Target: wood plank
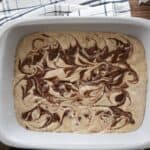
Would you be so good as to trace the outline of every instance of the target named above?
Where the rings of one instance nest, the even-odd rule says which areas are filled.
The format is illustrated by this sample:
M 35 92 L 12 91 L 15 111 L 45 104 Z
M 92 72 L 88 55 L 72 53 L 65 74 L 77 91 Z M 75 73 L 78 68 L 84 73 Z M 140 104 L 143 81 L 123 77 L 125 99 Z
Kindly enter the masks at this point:
M 148 5 L 139 5 L 138 0 L 129 0 L 131 9 L 131 15 L 135 17 L 140 17 L 148 19 L 150 19 L 150 5 L 146 6 Z

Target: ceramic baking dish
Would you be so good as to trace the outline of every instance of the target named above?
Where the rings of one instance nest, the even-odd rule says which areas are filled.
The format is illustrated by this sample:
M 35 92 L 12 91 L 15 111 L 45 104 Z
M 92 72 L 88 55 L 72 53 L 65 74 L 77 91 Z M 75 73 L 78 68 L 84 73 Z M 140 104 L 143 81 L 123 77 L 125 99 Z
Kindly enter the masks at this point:
M 16 46 L 22 36 L 31 33 L 38 31 L 95 31 L 120 32 L 128 34 L 133 36 L 139 39 L 143 44 L 146 50 L 146 56 L 148 67 L 148 72 L 150 69 L 150 21 L 142 19 L 132 18 L 80 18 L 69 18 L 59 17 L 55 18 L 43 17 L 42 18 L 26 19 L 21 20 L 12 22 L 5 25 L 1 31 L 0 36 L 0 140 L 4 143 L 11 146 L 26 148 L 53 149 L 116 149 L 139 148 L 150 147 L 150 102 L 148 98 L 150 97 L 150 91 L 147 89 L 147 96 L 146 109 L 143 123 L 140 128 L 133 132 L 126 133 L 96 134 L 87 134 L 65 133 L 38 132 L 30 131 L 25 129 L 19 125 L 16 119 L 15 115 L 12 84 L 13 78 L 14 58 L 15 54 Z M 148 89 L 150 89 L 150 83 L 148 83 Z

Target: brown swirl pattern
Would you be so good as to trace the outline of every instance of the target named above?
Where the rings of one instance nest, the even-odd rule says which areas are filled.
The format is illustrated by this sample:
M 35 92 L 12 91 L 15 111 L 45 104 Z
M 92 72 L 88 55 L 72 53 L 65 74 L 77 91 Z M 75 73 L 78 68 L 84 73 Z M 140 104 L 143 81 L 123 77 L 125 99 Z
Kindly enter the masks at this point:
M 46 34 L 41 34 L 40 37 L 36 38 L 32 41 L 32 49 L 23 60 L 18 60 L 18 69 L 24 76 L 14 87 L 21 86 L 22 92 L 22 101 L 31 107 L 29 110 L 22 112 L 22 119 L 25 123 L 27 128 L 52 131 L 80 131 L 99 132 L 107 130 L 116 130 L 124 127 L 130 124 L 135 124 L 135 121 L 132 112 L 125 111 L 122 106 L 126 104 L 130 105 L 132 102 L 128 88 L 139 81 L 136 71 L 130 65 L 127 61 L 133 55 L 133 47 L 129 40 L 125 39 L 121 40 L 116 38 L 102 38 L 104 44 L 102 48 L 99 47 L 96 38 L 100 38 L 95 34 L 92 36 L 87 35 L 84 39 L 84 44 L 81 44 L 76 37 L 71 34 L 63 35 L 62 40 L 66 40 L 63 46 L 61 40 L 59 40 Z M 112 42 L 115 48 L 112 51 L 106 42 Z M 96 128 L 92 127 L 93 122 L 98 122 Z M 33 104 L 30 105 L 31 100 Z

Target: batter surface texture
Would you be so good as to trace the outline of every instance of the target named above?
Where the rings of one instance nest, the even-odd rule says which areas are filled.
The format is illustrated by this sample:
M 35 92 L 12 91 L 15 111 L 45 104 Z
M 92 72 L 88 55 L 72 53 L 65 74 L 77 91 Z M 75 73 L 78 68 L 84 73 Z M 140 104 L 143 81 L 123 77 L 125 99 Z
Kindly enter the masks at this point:
M 21 125 L 28 129 L 39 131 L 72 132 L 84 133 L 107 132 L 128 132 L 137 129 L 141 124 L 143 120 L 145 107 L 147 75 L 146 63 L 144 49 L 141 43 L 134 38 L 124 34 L 116 33 L 90 32 L 40 32 L 25 36 L 20 42 L 17 48 L 16 55 L 14 79 L 14 91 L 15 107 L 17 119 Z

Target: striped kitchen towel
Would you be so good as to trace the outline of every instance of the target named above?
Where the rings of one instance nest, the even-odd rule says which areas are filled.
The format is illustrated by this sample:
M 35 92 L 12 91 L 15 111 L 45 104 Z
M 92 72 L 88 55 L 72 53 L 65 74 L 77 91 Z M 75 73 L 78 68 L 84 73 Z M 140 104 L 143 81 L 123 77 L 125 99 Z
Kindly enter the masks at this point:
M 128 0 L 2 0 L 0 3 L 0 25 L 2 25 L 15 19 L 27 17 L 40 16 L 44 16 L 42 15 L 49 16 L 130 16 L 130 9 Z

